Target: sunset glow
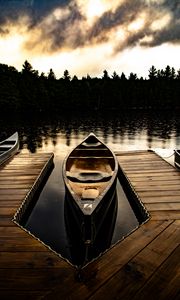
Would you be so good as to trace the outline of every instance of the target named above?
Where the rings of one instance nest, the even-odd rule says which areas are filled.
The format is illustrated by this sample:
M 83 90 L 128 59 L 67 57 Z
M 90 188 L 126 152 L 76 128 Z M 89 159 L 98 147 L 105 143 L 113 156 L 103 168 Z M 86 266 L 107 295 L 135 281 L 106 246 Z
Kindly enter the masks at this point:
M 120 4 L 123 1 L 119 0 L 110 1 L 108 0 L 77 0 L 77 3 L 79 7 L 81 12 L 86 16 L 87 20 L 89 23 L 94 21 L 94 19 L 101 16 L 106 12 L 110 11 L 114 11 Z
M 125 72 L 125 73 L 134 72 L 141 76 L 147 76 L 147 72 L 151 65 L 155 65 L 160 68 L 164 68 L 168 64 L 179 70 L 178 56 L 180 48 L 177 29 L 178 25 L 177 9 L 173 11 L 173 5 L 165 6 L 165 1 L 136 1 L 136 3 L 129 0 L 116 0 L 111 2 L 106 0 L 73 0 L 62 6 L 60 0 L 58 5 L 52 5 L 52 9 L 41 15 L 39 19 L 27 12 L 19 13 L 18 18 L 11 19 L 7 17 L 6 22 L 2 22 L 0 33 L 0 52 L 1 62 L 11 65 L 21 70 L 23 62 L 27 59 L 32 64 L 33 68 L 46 73 L 52 68 L 57 77 L 61 76 L 66 68 L 73 75 L 75 74 L 80 77 L 88 75 L 99 76 L 106 68 L 111 74 L 114 70 L 118 73 Z
M 167 14 L 160 16 L 162 17 L 158 19 L 158 18 L 154 21 L 153 21 L 151 25 L 151 29 L 154 31 L 159 30 L 161 28 L 162 28 L 166 26 L 168 26 L 168 25 L 170 22 L 172 18 L 172 17 L 168 12 Z

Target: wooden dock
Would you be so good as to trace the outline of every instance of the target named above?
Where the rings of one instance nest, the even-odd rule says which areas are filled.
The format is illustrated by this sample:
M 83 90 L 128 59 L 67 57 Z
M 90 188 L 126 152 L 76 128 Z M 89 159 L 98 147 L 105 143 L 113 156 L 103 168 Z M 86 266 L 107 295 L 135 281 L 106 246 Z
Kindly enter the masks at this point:
M 141 226 L 122 241 L 118 243 L 112 248 L 99 258 L 88 265 L 79 274 L 75 268 L 57 256 L 41 243 L 15 224 L 12 220 L 15 213 L 31 189 L 37 189 L 40 183 L 40 174 L 44 174 L 50 161 L 52 161 L 52 154 L 19 154 L 4 167 L 0 169 L 0 300 L 13 299 L 49 299 L 89 299 L 93 300 L 106 299 L 130 299 L 137 300 L 146 299 L 161 300 L 172 299 L 176 300 L 180 299 L 180 172 L 164 161 L 153 152 L 143 151 L 136 151 L 117 154 L 118 160 L 124 173 L 143 204 L 149 212 L 151 217 L 149 221 Z

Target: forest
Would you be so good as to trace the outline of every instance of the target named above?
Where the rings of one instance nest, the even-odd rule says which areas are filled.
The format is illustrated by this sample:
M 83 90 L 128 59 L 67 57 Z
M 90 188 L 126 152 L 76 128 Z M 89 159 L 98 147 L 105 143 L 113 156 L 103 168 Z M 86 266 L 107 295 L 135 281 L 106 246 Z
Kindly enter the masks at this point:
M 0 108 L 1 114 L 10 115 L 15 113 L 28 114 L 36 114 L 62 113 L 66 111 L 103 111 L 112 110 L 120 111 L 124 110 L 141 109 L 148 110 L 152 109 L 159 110 L 161 109 L 166 110 L 171 109 L 175 110 L 180 109 L 180 69 L 176 70 L 168 65 L 165 69 L 158 70 L 153 65 L 148 71 L 148 78 L 139 78 L 133 71 L 128 77 L 122 72 L 120 76 L 115 72 L 110 76 L 107 70 L 104 70 L 101 78 L 94 78 L 89 75 L 80 79 L 76 76 L 71 77 L 68 70 L 65 70 L 62 78 L 57 79 L 55 74 L 51 68 L 48 74 L 40 73 L 33 69 L 32 65 L 26 60 L 23 65 L 20 71 L 13 67 L 5 64 L 0 64 Z

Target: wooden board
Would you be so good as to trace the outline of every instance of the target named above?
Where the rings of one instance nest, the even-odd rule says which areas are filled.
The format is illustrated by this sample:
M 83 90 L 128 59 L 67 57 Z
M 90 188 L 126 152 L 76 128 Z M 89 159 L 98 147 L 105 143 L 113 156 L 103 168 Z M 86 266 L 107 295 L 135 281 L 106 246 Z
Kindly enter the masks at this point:
M 164 219 L 171 218 L 172 214 L 172 220 L 175 219 L 180 218 L 180 172 L 175 168 L 162 159 L 156 154 L 152 152 L 145 151 L 140 153 L 136 152 L 129 152 L 127 156 L 125 153 L 119 154 L 117 156 L 120 165 L 125 175 L 131 183 L 132 186 L 146 208 L 149 212 L 151 216 L 156 218 L 159 211 L 161 212 L 161 220 L 164 214 Z M 176 214 L 176 217 L 173 216 Z
M 20 205 L 31 187 L 37 180 L 43 169 L 51 157 L 51 154 L 33 154 L 29 155 L 19 154 L 0 171 L 0 299 L 4 300 L 15 299 L 42 299 L 46 300 L 63 299 L 77 300 L 82 299 L 106 300 L 113 299 L 132 299 L 161 300 L 171 299 L 178 300 L 180 293 L 180 267 L 179 263 L 180 247 L 180 172 L 169 165 L 153 152 L 145 151 L 137 151 L 133 152 L 124 152 L 117 155 L 121 167 L 131 184 L 134 190 L 150 213 L 151 217 L 149 221 L 141 226 L 127 237 L 121 241 L 100 257 L 79 271 L 51 251 L 39 241 L 12 222 L 13 214 Z M 12 183 L 11 188 L 7 187 Z

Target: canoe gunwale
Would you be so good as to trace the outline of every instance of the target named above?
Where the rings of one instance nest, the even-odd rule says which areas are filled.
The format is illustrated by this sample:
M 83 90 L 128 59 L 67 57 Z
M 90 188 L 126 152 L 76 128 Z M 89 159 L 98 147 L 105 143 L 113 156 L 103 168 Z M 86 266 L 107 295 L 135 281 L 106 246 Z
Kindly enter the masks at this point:
M 174 163 L 178 170 L 179 168 L 180 170 L 180 150 L 174 150 Z

